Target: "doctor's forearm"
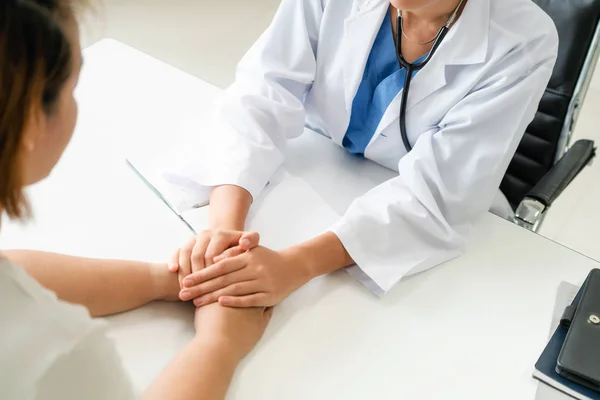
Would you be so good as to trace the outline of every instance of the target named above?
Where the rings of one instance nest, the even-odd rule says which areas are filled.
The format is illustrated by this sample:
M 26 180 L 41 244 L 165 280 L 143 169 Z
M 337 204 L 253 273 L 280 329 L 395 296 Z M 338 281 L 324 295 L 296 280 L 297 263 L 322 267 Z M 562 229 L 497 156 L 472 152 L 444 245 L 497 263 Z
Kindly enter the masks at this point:
M 350 256 L 337 236 L 331 232 L 327 232 L 301 244 L 292 247 L 284 251 L 288 256 L 296 261 L 299 268 L 305 268 L 311 279 L 313 278 L 354 264 L 354 260 Z
M 210 229 L 243 231 L 250 206 L 252 202 L 252 198 L 249 192 L 240 187 L 232 185 L 222 185 L 214 188 L 211 193 L 210 200 Z

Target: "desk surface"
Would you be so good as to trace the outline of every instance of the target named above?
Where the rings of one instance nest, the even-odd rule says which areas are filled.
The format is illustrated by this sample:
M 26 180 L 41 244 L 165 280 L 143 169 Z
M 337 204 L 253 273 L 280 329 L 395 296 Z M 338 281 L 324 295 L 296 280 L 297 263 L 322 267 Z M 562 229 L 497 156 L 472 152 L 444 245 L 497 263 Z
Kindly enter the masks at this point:
M 274 319 L 259 347 L 245 361 L 235 377 L 228 399 L 396 399 L 533 399 L 536 385 L 530 373 L 548 335 L 556 289 L 562 280 L 580 283 L 597 262 L 488 214 L 477 222 L 465 256 L 400 282 L 384 299 L 377 299 L 342 271 L 314 280 L 276 308 Z M 86 61 L 79 88 L 80 118 L 74 139 L 51 178 L 31 189 L 36 220 L 27 226 L 5 223 L 1 240 L 3 248 L 28 247 L 90 256 L 164 260 L 190 233 L 127 167 L 123 160 L 128 152 L 150 150 L 168 134 L 179 132 L 191 115 L 202 115 L 219 90 L 193 77 L 112 40 L 105 40 L 86 50 Z M 342 213 L 352 199 L 393 174 L 368 162 L 352 158 L 320 136 L 308 134 L 290 143 L 286 173 L 301 182 L 307 195 L 300 204 L 275 204 L 266 196 L 253 221 L 269 234 L 285 224 L 286 240 L 293 238 L 299 216 L 305 221 L 304 233 L 326 229 L 330 219 Z M 109 318 L 111 333 L 136 385 L 142 390 L 193 334 L 192 311 L 188 305 L 156 303 L 128 313 Z M 314 208 L 321 217 L 307 220 Z M 274 218 L 294 214 L 287 221 Z

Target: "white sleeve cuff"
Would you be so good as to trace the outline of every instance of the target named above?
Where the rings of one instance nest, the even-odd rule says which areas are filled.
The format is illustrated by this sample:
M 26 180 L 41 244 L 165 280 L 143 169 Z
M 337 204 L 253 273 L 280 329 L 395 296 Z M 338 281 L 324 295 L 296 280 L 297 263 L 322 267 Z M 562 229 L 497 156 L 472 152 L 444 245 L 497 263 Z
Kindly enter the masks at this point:
M 331 226 L 329 230 L 337 236 L 348 253 L 356 264 L 346 268 L 346 272 L 363 285 L 370 291 L 378 297 L 382 297 L 393 285 L 388 286 L 386 280 L 387 279 L 377 278 L 376 269 L 371 266 L 373 261 L 368 259 L 368 252 L 364 249 L 358 237 L 358 232 L 353 229 L 351 224 L 344 217 Z
M 378 248 L 377 235 L 365 235 L 360 226 L 361 217 L 355 214 L 351 216 L 345 216 L 328 229 L 338 236 L 349 255 L 355 261 L 356 265 L 346 268 L 347 272 L 355 279 L 380 298 L 395 286 L 403 277 L 418 273 L 456 257 L 461 254 L 461 248 L 453 246 L 446 248 L 429 248 L 428 246 L 414 247 L 414 241 L 405 240 L 398 234 L 398 245 L 394 250 Z M 392 229 L 382 225 L 381 229 Z M 397 232 L 393 231 L 389 233 L 394 236 Z
M 370 291 L 374 294 L 379 297 L 383 297 L 387 291 L 384 290 L 374 281 L 357 265 L 353 265 L 345 269 L 348 274 L 353 278 L 364 286 Z
M 210 179 L 199 179 L 195 176 L 190 177 L 181 175 L 173 172 L 165 172 L 162 177 L 164 182 L 159 190 L 167 199 L 171 203 L 179 210 L 184 211 L 199 206 L 207 205 L 209 201 L 211 189 L 217 186 L 228 185 L 241 187 L 249 192 L 253 199 L 257 198 L 266 185 L 262 182 L 249 176 L 227 176 L 224 174 L 217 176 L 211 176 Z

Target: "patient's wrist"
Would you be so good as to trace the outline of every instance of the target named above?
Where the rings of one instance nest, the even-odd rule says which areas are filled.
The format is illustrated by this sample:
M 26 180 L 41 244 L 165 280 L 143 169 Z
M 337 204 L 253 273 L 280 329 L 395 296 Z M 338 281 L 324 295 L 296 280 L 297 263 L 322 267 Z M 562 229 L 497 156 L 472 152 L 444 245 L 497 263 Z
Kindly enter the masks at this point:
M 178 275 L 179 274 L 171 272 L 168 268 L 167 264 L 159 263 L 150 263 L 149 265 L 153 289 L 153 296 L 152 300 L 156 300 L 175 301 L 179 300 L 179 293 L 180 289 Z

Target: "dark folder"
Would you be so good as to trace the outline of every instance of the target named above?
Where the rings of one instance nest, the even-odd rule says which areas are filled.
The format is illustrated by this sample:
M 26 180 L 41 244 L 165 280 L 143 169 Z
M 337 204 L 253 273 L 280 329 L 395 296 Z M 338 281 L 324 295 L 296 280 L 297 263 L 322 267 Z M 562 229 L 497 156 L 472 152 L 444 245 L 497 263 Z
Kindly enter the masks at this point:
M 600 391 L 600 270 L 595 269 L 591 272 L 581 290 L 581 294 L 578 304 L 567 307 L 560 324 L 566 326 L 568 330 L 563 346 L 557 360 L 557 370 L 559 374 L 586 387 Z
M 600 370 L 600 359 L 598 355 L 600 350 L 600 325 L 595 325 L 589 318 L 595 314 L 591 310 L 600 308 L 597 300 L 600 293 L 600 270 L 594 269 L 590 273 L 570 306 L 566 309 L 560 324 L 556 330 L 535 366 L 534 377 L 578 399 L 591 400 L 600 400 L 600 391 L 595 390 L 595 383 L 593 379 Z M 563 355 L 561 367 L 558 366 L 560 355 Z M 585 348 L 578 342 L 582 339 L 586 344 Z M 562 352 L 564 347 L 567 353 Z M 572 328 L 574 333 L 570 333 Z

